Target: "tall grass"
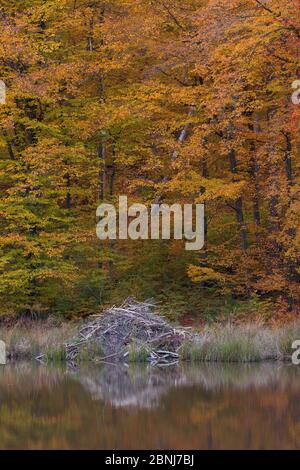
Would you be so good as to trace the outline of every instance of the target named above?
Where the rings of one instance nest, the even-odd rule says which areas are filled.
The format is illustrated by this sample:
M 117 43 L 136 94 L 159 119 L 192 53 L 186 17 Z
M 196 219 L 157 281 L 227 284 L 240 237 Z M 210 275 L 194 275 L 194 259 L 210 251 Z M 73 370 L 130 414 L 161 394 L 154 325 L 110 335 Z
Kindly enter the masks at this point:
M 137 363 L 137 362 L 144 363 L 148 362 L 149 361 L 150 349 L 146 343 L 138 343 L 134 342 L 129 345 L 127 350 L 128 354 L 128 362 Z
M 74 333 L 74 325 L 70 323 L 64 323 L 54 326 L 46 322 L 39 321 L 39 322 L 16 323 L 14 326 L 6 327 L 2 326 L 0 329 L 0 340 L 4 341 L 6 345 L 7 358 L 16 360 L 23 359 L 31 359 L 35 358 L 41 354 L 45 354 L 46 359 L 49 361 L 61 362 L 65 359 L 64 348 L 64 343 L 70 339 Z
M 296 322 L 280 329 L 272 329 L 254 325 L 217 327 L 204 328 L 197 339 L 184 343 L 180 349 L 180 356 L 181 360 L 188 360 L 193 362 L 202 361 L 225 362 L 256 362 L 270 360 L 291 360 L 292 351 L 292 345 L 293 341 L 300 338 L 300 322 Z
M 97 360 L 101 359 L 104 355 L 103 350 L 101 346 L 97 340 L 95 340 L 88 343 L 80 348 L 80 351 L 77 357 L 77 362 L 79 363 L 91 361 L 97 362 Z
M 295 340 L 300 339 L 300 320 L 281 328 L 273 329 L 257 325 L 246 325 L 240 326 L 228 325 L 224 327 L 215 325 L 202 328 L 192 341 L 185 342 L 179 349 L 180 360 L 196 362 L 238 362 L 245 363 L 272 360 L 291 360 L 292 351 L 292 344 Z M 40 354 L 44 354 L 47 362 L 62 362 L 66 360 L 64 344 L 73 337 L 78 327 L 73 323 L 62 323 L 58 325 L 53 325 L 43 321 L 17 324 L 9 327 L 0 326 L 0 339 L 6 343 L 7 357 L 14 360 L 37 358 Z M 128 362 L 147 362 L 149 358 L 149 348 L 147 343 L 133 343 L 128 346 Z M 95 360 L 103 355 L 100 344 L 92 343 L 84 347 L 79 358 L 79 362 Z

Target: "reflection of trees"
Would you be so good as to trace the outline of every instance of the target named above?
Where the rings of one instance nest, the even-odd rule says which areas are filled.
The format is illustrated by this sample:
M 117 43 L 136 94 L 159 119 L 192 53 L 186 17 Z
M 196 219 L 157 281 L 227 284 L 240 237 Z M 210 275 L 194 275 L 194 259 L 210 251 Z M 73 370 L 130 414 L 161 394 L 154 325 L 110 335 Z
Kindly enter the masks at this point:
M 62 392 L 62 385 L 64 381 L 64 370 L 59 368 L 45 368 L 33 363 L 19 363 L 0 368 L 0 449 L 39 448 L 54 448 L 59 447 L 68 448 L 64 434 L 66 430 L 74 428 L 74 421 L 76 417 L 76 407 L 72 408 L 73 417 L 70 412 L 70 400 Z M 62 434 L 57 433 L 63 421 L 65 430 Z
M 192 366 L 186 365 L 164 369 L 137 366 L 128 368 L 118 367 L 83 366 L 74 371 L 25 364 L 0 368 L 0 449 L 26 448 L 103 449 L 160 449 L 173 448 L 177 449 L 272 448 L 300 448 L 300 408 L 299 404 L 300 380 L 300 370 L 295 366 L 270 364 L 254 365 L 204 364 Z
M 33 362 L 18 362 L 17 364 L 1 367 L 0 365 L 0 403 L 7 398 L 7 392 L 10 396 L 14 395 L 18 396 L 22 395 L 24 397 L 25 395 L 32 396 L 32 394 L 37 393 L 42 390 L 51 390 L 58 384 L 61 382 L 63 374 L 63 369 L 59 368 L 50 368 L 46 370 L 37 363 Z
M 283 387 L 294 382 L 298 386 L 299 375 L 295 369 L 287 366 L 270 364 L 252 365 L 210 363 L 208 364 L 186 365 L 172 366 L 165 368 L 146 366 L 136 366 L 126 367 L 122 365 L 111 365 L 100 368 L 95 366 L 82 367 L 78 370 L 71 373 L 74 378 L 78 379 L 94 399 L 100 399 L 107 403 L 116 407 L 135 407 L 148 408 L 159 406 L 160 399 L 172 388 L 198 385 L 204 390 L 221 390 L 227 387 L 235 389 L 243 389 L 275 386 L 279 384 Z
M 262 448 L 298 448 L 300 444 L 300 409 L 298 402 L 300 387 L 300 371 L 293 366 L 278 364 L 265 363 L 260 365 L 205 364 L 191 365 L 183 365 L 162 370 L 157 368 L 143 367 L 124 368 L 115 366 L 100 369 L 83 368 L 74 375 L 95 400 L 106 404 L 109 410 L 105 422 L 106 439 L 116 448 L 159 448 L 216 449 L 237 448 L 241 449 Z

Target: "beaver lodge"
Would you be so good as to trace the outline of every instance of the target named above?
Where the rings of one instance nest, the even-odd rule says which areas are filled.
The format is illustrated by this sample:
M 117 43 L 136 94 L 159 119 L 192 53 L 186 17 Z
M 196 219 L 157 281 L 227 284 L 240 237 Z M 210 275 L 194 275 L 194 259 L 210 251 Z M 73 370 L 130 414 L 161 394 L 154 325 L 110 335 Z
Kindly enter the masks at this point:
M 113 307 L 98 315 L 94 315 L 78 330 L 78 335 L 72 342 L 65 344 L 67 362 L 75 364 L 82 359 L 92 360 L 99 362 L 148 362 L 161 365 L 169 365 L 178 361 L 179 357 L 178 352 L 181 345 L 192 336 L 189 328 L 178 327 L 170 324 L 165 318 L 155 313 L 156 303 L 150 300 L 141 303 L 129 297 L 120 307 Z

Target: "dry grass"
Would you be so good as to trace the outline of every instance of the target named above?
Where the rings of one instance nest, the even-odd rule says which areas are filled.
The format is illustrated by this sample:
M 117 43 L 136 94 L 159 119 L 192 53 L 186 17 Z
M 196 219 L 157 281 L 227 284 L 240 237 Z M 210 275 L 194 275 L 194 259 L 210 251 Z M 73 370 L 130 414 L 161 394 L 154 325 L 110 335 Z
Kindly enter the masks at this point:
M 207 327 L 202 330 L 199 337 L 196 341 L 184 343 L 180 349 L 180 356 L 181 360 L 188 360 L 193 362 L 200 361 L 225 362 L 255 362 L 271 360 L 291 360 L 293 340 L 300 339 L 300 322 L 298 321 L 281 328 L 273 329 L 260 326 L 247 325 L 243 326 Z
M 64 359 L 64 344 L 74 333 L 74 324 L 70 323 L 63 323 L 54 325 L 49 322 L 41 322 L 25 322 L 17 323 L 13 326 L 8 327 L 4 326 L 0 327 L 0 339 L 6 343 L 7 357 L 12 360 L 29 359 L 35 358 L 42 353 L 46 354 L 47 358 L 50 360 L 60 361 Z
M 205 362 L 243 362 L 278 361 L 291 360 L 292 351 L 292 344 L 295 340 L 300 339 L 300 320 L 280 328 L 273 329 L 257 325 L 231 326 L 207 326 L 201 329 L 193 341 L 185 341 L 178 350 L 180 361 Z M 78 329 L 78 325 L 71 323 L 62 323 L 56 324 L 50 321 L 46 322 L 33 321 L 17 323 L 12 326 L 0 326 L 0 339 L 6 343 L 7 355 L 10 360 L 32 359 L 44 354 L 47 361 L 61 362 L 66 360 L 64 344 L 69 342 Z M 147 342 L 140 342 L 138 346 L 134 343 L 128 345 L 128 362 L 144 362 L 149 354 Z M 94 348 L 90 347 L 84 351 L 80 360 L 92 360 L 95 353 Z M 101 355 L 97 348 L 97 355 Z

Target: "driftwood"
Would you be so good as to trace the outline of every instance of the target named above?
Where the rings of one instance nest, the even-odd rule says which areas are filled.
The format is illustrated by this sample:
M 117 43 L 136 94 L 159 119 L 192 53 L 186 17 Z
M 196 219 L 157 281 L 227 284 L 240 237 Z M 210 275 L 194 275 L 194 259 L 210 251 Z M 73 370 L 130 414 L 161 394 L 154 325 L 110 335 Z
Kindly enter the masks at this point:
M 130 348 L 142 349 L 147 358 L 150 363 L 163 366 L 176 363 L 179 357 L 178 350 L 182 344 L 191 334 L 188 328 L 174 327 L 163 316 L 157 315 L 154 311 L 156 304 L 152 299 L 141 303 L 129 297 L 119 308 L 115 306 L 100 315 L 94 315 L 81 327 L 75 340 L 65 345 L 67 362 L 76 363 L 79 356 L 83 350 L 88 350 L 91 345 L 101 350 L 101 354 L 97 357 L 97 362 L 127 362 L 130 358 Z

